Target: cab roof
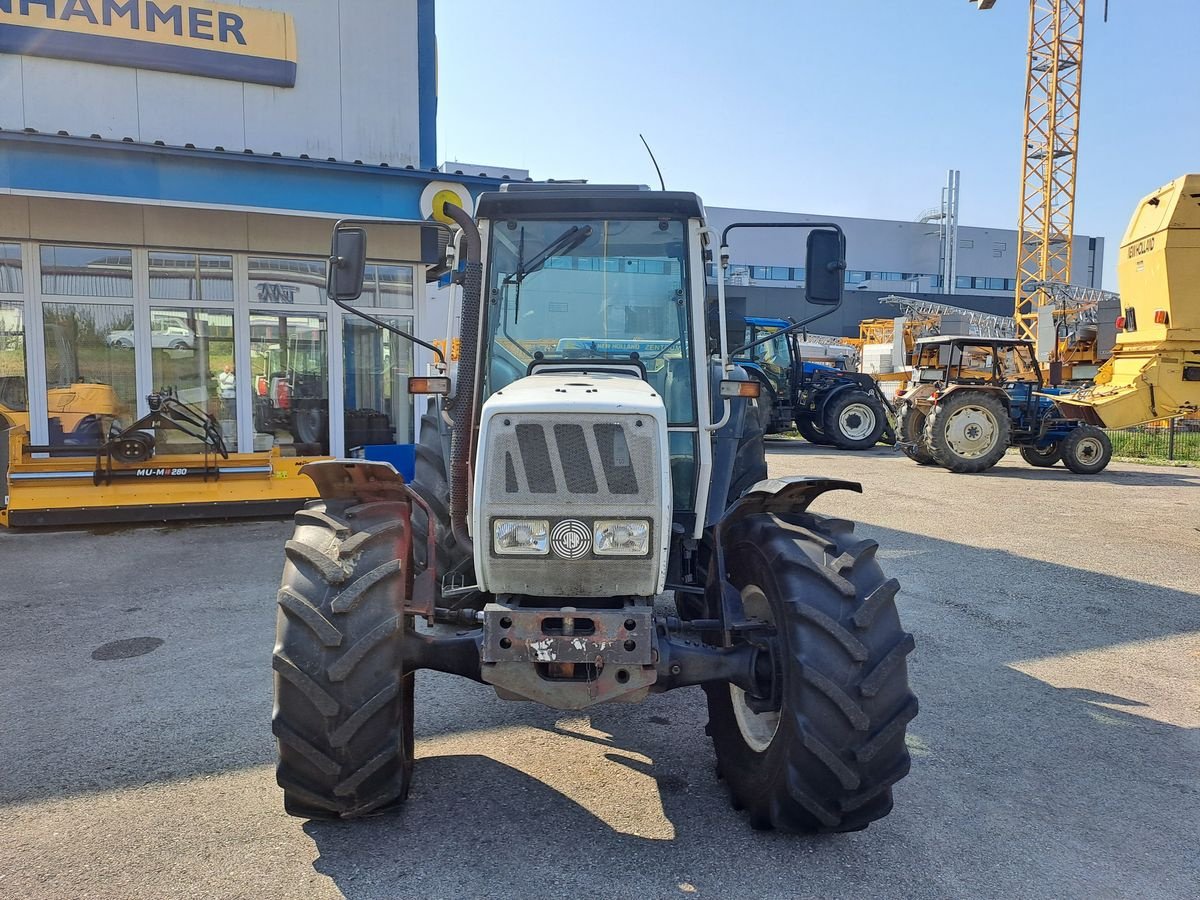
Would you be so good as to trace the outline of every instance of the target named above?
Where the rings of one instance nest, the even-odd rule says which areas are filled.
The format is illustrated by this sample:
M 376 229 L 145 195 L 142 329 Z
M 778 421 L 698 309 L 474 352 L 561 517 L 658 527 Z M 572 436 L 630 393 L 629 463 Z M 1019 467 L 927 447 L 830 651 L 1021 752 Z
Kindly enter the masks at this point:
M 773 327 L 784 328 L 789 326 L 792 323 L 782 318 L 746 316 L 744 321 L 748 324 L 758 327 Z
M 703 204 L 698 195 L 689 192 L 653 191 L 641 186 L 621 185 L 588 185 L 573 183 L 514 183 L 504 186 L 506 190 L 482 193 L 477 200 L 477 217 L 482 218 L 550 217 L 576 215 L 596 217 L 620 217 L 626 215 L 641 217 L 704 218 Z

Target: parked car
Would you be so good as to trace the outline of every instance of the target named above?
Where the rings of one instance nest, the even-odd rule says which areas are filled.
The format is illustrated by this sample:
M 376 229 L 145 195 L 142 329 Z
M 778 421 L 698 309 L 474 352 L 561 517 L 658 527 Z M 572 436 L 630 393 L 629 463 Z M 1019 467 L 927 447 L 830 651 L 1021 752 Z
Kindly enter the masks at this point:
M 152 321 L 151 343 L 153 349 L 169 349 L 176 350 L 191 349 L 195 342 L 195 333 L 178 318 L 157 318 Z M 109 332 L 106 338 L 107 346 L 122 349 L 134 349 L 134 329 L 123 329 Z

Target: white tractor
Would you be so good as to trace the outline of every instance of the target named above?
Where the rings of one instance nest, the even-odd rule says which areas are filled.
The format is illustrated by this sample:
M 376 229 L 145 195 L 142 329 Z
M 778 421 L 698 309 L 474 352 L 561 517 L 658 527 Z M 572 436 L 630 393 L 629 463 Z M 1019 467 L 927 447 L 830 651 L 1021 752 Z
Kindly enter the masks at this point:
M 453 382 L 443 357 L 437 374 L 413 379 L 410 390 L 433 395 L 422 423 L 415 478 L 410 485 L 385 463 L 336 460 L 306 466 L 322 497 L 298 512 L 279 595 L 273 726 L 279 745 L 278 777 L 287 811 L 297 816 L 347 818 L 377 813 L 404 801 L 412 775 L 414 671 L 425 667 L 491 684 L 499 697 L 573 710 L 698 684 L 706 690 L 716 759 L 734 802 L 755 827 L 809 833 L 859 830 L 892 810 L 892 787 L 909 769 L 905 729 L 918 710 L 905 670 L 914 639 L 901 628 L 895 602 L 898 583 L 880 571 L 874 541 L 856 537 L 850 522 L 809 512 L 809 504 L 827 491 L 862 489 L 855 483 L 818 477 L 768 479 L 755 382 L 731 361 L 726 327 L 705 328 L 706 263 L 728 264 L 725 237 L 708 228 L 695 194 L 604 186 L 514 185 L 479 198 L 475 217 L 447 204 L 461 295 L 460 361 Z M 792 327 L 798 329 L 841 303 L 845 238 L 835 225 L 808 228 L 806 301 L 817 311 Z M 361 291 L 367 239 L 364 223 L 342 222 L 335 228 L 329 296 L 346 310 Z M 724 320 L 724 279 L 717 277 L 718 309 Z

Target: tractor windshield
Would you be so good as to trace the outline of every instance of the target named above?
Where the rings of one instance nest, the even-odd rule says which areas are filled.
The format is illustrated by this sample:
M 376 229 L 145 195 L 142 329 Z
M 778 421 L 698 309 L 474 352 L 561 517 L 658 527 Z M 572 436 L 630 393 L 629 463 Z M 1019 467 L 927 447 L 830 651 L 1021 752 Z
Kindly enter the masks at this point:
M 576 359 L 629 359 L 635 352 L 666 405 L 670 425 L 695 425 L 696 415 L 687 299 L 685 222 L 658 218 L 646 220 L 501 220 L 492 223 L 488 267 L 484 379 L 484 398 L 525 375 L 537 352 L 549 360 Z

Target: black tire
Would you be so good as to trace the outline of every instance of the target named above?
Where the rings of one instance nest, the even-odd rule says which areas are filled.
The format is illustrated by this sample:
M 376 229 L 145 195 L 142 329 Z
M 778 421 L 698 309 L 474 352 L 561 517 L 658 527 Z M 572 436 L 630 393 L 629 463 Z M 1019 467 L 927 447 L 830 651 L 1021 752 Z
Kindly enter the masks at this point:
M 935 405 L 926 420 L 925 441 L 935 462 L 955 473 L 977 473 L 992 468 L 1005 454 L 1011 437 L 1011 421 L 1009 413 L 1003 402 L 993 393 L 975 390 L 957 390 Z M 977 438 L 973 435 L 972 426 L 979 429 Z
M 1062 458 L 1062 451 L 1058 444 L 1054 443 L 1043 449 L 1039 449 L 1033 446 L 1025 446 L 1020 448 L 1020 454 L 1025 461 L 1032 466 L 1042 468 L 1054 467 Z
M 907 457 L 921 465 L 936 465 L 925 439 L 925 428 L 926 414 L 914 404 L 902 401 L 897 418 L 897 443 L 901 450 Z
M 761 721 L 744 705 L 739 690 L 725 683 L 706 684 L 712 736 L 720 772 L 727 783 L 734 808 L 748 811 L 751 826 L 798 833 L 857 831 L 891 812 L 892 786 L 910 771 L 909 754 L 905 744 L 906 725 L 917 713 L 917 700 L 908 688 L 906 657 L 915 648 L 912 636 L 902 629 L 894 600 L 899 583 L 885 577 L 875 559 L 876 542 L 854 538 L 851 523 L 806 513 L 782 517 L 760 512 L 737 522 L 724 535 L 729 582 L 741 592 L 751 613 L 765 603 L 774 619 L 780 651 L 776 669 L 781 680 L 782 705 L 773 732 L 770 718 Z M 765 721 L 769 733 L 747 736 Z M 739 716 L 750 717 L 746 725 L 739 724 Z
M 804 439 L 813 444 L 823 446 L 831 444 L 831 440 L 827 439 L 821 430 L 812 419 L 810 419 L 803 415 L 798 415 L 795 422 L 798 431 Z
M 411 776 L 413 755 L 413 675 L 402 673 L 402 630 L 409 625 L 398 616 L 394 602 L 406 576 L 393 551 L 400 503 L 349 501 L 313 501 L 296 514 L 294 537 L 286 544 L 286 563 L 278 597 L 277 638 L 273 656 L 274 694 L 272 729 L 278 741 L 277 781 L 284 791 L 284 809 L 291 815 L 312 818 L 351 818 L 380 813 L 406 799 Z
M 1109 437 L 1103 430 L 1091 425 L 1079 425 L 1070 431 L 1061 443 L 1062 458 L 1067 468 L 1074 473 L 1090 475 L 1098 473 L 1107 467 L 1112 457 L 1112 446 Z
M 887 424 L 886 414 L 878 399 L 863 391 L 853 390 L 843 390 L 825 402 L 822 414 L 822 433 L 840 450 L 860 450 L 872 448 L 879 440 Z
M 758 482 L 767 478 L 767 468 L 765 456 L 764 427 L 761 419 L 753 408 L 747 407 L 745 411 L 743 433 L 740 439 L 734 463 L 726 505 L 726 509 L 739 498 L 743 492 Z
M 328 416 L 324 409 L 315 406 L 294 410 L 292 418 L 293 436 L 296 442 L 319 447 L 321 453 L 328 452 Z

